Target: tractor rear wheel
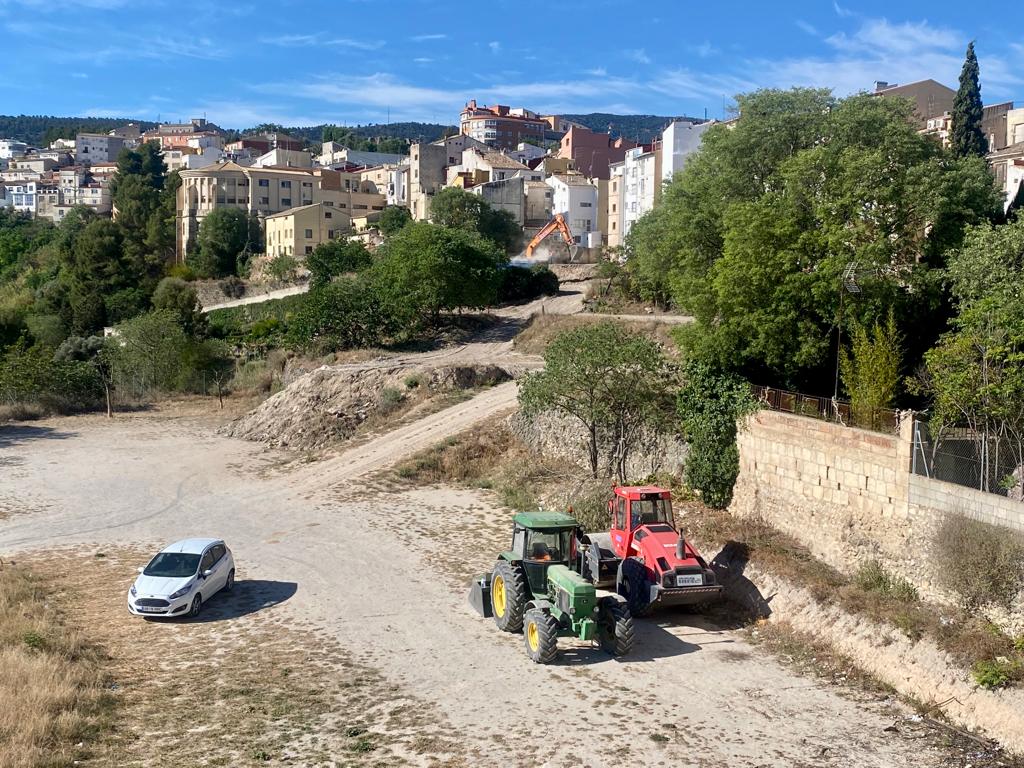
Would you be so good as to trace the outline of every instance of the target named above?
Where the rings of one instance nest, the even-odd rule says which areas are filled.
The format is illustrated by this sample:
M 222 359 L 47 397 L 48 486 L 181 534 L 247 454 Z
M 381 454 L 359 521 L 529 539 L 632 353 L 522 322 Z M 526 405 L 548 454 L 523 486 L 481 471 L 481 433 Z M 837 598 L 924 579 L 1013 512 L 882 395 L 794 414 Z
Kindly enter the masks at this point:
M 557 644 L 558 626 L 556 620 L 550 614 L 538 609 L 530 609 L 525 613 L 524 632 L 524 642 L 527 654 L 535 663 L 546 664 L 553 662 L 557 652 Z
M 599 600 L 598 611 L 598 637 L 601 648 L 606 652 L 614 656 L 624 656 L 630 653 L 633 645 L 634 637 L 634 627 L 632 617 L 626 604 L 621 598 L 613 597 L 606 597 Z
M 492 612 L 494 620 L 500 630 L 512 633 L 519 632 L 523 627 L 523 615 L 526 599 L 526 585 L 524 576 L 518 565 L 504 560 L 499 560 L 494 567 L 491 580 L 491 592 Z
M 618 578 L 618 594 L 625 598 L 632 616 L 641 617 L 649 615 L 651 611 L 648 588 L 647 571 L 643 564 L 632 556 L 621 562 Z

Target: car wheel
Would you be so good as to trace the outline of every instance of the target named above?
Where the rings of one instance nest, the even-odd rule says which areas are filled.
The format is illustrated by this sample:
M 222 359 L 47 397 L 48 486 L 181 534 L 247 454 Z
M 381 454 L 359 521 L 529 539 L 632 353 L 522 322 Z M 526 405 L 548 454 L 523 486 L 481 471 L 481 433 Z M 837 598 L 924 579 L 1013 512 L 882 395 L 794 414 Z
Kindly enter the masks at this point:
M 233 590 L 235 579 L 235 572 L 233 568 L 229 573 L 226 580 L 224 588 L 223 588 L 225 592 L 230 592 Z
M 191 605 L 188 616 L 193 618 L 198 616 L 200 614 L 202 607 L 202 600 L 201 596 L 197 594 L 194 598 Z

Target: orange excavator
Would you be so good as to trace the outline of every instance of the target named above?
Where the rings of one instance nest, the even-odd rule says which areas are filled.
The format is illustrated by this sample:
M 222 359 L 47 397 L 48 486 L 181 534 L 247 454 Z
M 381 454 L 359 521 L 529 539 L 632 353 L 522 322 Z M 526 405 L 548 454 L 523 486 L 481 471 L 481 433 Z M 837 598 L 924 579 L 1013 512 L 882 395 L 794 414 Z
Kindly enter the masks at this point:
M 576 247 L 576 243 L 566 222 L 562 214 L 558 213 L 544 226 L 530 242 L 527 247 L 525 254 L 527 258 L 532 258 L 533 252 L 545 238 L 557 231 L 559 232 L 563 240 L 568 247 L 570 259 L 575 255 Z

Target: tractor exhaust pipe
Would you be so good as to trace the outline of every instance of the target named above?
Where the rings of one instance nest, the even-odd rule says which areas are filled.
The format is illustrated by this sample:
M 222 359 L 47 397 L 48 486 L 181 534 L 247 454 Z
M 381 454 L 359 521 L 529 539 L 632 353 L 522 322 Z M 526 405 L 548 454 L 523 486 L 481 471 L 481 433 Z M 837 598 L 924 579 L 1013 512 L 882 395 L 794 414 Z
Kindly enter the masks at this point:
M 676 550 L 676 558 L 681 561 L 686 559 L 685 550 L 685 542 L 684 537 L 680 534 L 677 541 Z

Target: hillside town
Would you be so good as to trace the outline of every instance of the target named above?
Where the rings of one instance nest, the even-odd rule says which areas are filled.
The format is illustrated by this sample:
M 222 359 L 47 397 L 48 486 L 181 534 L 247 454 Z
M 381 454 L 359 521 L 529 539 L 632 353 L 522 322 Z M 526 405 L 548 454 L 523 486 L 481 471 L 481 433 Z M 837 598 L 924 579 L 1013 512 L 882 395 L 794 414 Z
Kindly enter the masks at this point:
M 157 145 L 168 170 L 180 175 L 176 220 L 176 254 L 184 262 L 205 216 L 219 207 L 234 207 L 258 217 L 265 225 L 270 216 L 288 240 L 275 239 L 273 253 L 302 258 L 324 241 L 370 231 L 386 206 L 404 206 L 416 221 L 430 220 L 430 201 L 442 188 L 457 187 L 478 195 L 496 209 L 509 212 L 527 242 L 558 214 L 564 218 L 575 245 L 573 256 L 595 258 L 602 248 L 620 248 L 635 222 L 658 204 L 665 183 L 684 168 L 688 157 L 699 147 L 702 133 L 716 121 L 687 118 L 669 121 L 655 139 L 642 145 L 621 136 L 598 132 L 555 115 L 540 115 L 524 107 L 483 106 L 469 100 L 459 116 L 458 133 L 430 142 L 410 142 L 406 154 L 359 151 L 326 140 L 318 149 L 282 132 L 259 133 L 224 142 L 225 131 L 203 118 L 164 124 L 144 132 L 132 123 L 103 134 L 80 133 L 73 139 L 58 139 L 43 149 L 12 139 L 0 139 L 0 205 L 59 223 L 72 207 L 82 204 L 103 215 L 114 215 L 109 188 L 120 151 L 151 141 Z M 1006 102 L 985 106 L 982 127 L 989 146 L 988 159 L 1009 205 L 1024 182 L 1024 110 Z M 913 101 L 920 131 L 948 145 L 954 90 L 932 79 L 901 85 L 878 81 L 870 92 L 882 98 L 903 98 Z
M 271 0 L 243 51 L 236 30 L 253 7 L 180 9 L 167 33 L 140 27 L 139 3 L 0 3 L 3 26 L 14 48 L 98 22 L 109 46 L 67 52 L 66 94 L 10 56 L 22 79 L 0 87 L 20 112 L 0 119 L 0 768 L 204 766 L 602 768 L 626 762 L 693 768 L 1024 768 L 1024 119 L 1012 66 L 1011 8 L 973 30 L 870 17 L 870 9 L 807 3 L 800 17 L 773 7 L 646 5 L 615 48 L 542 53 L 508 22 L 470 40 L 465 9 L 407 1 L 382 24 L 382 3 L 322 4 L 316 32 L 294 29 L 319 1 Z M 577 2 L 578 39 L 603 40 L 620 21 Z M 253 74 L 253 52 L 292 52 L 280 73 Z M 113 23 L 143 32 L 128 46 Z M 703 18 L 715 39 L 693 38 Z

